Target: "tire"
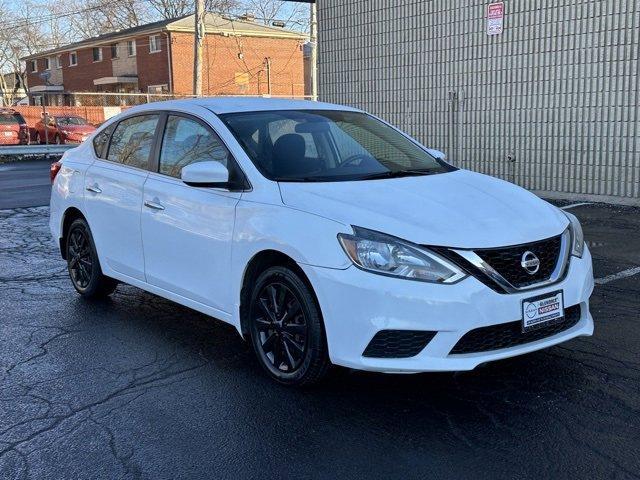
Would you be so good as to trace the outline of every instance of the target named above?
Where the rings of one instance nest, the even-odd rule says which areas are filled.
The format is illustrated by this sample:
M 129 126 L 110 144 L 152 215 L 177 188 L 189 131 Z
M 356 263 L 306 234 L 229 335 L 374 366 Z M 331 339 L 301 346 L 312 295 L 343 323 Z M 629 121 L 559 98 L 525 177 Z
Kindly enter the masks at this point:
M 35 142 L 37 144 L 41 144 L 41 138 L 39 132 L 36 132 L 35 137 L 34 143 Z
M 79 217 L 71 223 L 65 241 L 66 254 L 69 276 L 76 291 L 85 298 L 103 298 L 113 293 L 117 285 L 117 281 L 103 275 L 90 229 L 86 221 Z
M 330 365 L 326 340 L 321 314 L 313 293 L 295 272 L 287 267 L 275 266 L 267 269 L 258 277 L 252 290 L 249 311 L 249 322 L 251 342 L 258 361 L 270 377 L 285 385 L 309 385 L 320 381 L 325 375 Z
M 56 145 L 60 145 L 62 144 L 61 137 L 60 138 L 59 134 L 55 134 L 54 141 L 54 142 Z

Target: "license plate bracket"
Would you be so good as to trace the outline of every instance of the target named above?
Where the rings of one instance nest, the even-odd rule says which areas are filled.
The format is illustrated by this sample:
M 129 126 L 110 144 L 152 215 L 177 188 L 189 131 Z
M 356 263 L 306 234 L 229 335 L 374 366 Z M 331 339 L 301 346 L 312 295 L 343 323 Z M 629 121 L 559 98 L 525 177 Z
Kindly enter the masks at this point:
M 560 321 L 564 318 L 564 299 L 562 290 L 558 290 L 522 300 L 522 332 L 526 333 Z

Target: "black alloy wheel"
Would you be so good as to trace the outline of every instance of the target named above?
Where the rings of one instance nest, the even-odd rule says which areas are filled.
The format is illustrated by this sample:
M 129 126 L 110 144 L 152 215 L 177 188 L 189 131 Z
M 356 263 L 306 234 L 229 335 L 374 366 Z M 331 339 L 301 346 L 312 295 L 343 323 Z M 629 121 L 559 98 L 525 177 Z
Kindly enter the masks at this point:
M 100 298 L 110 295 L 115 289 L 118 281 L 103 275 L 89 226 L 84 219 L 78 218 L 71 223 L 66 238 L 66 256 L 69 274 L 73 285 L 77 292 L 87 298 Z
M 68 261 L 68 268 L 72 281 L 76 287 L 81 290 L 85 290 L 89 285 L 93 271 L 93 260 L 91 255 L 90 244 L 85 230 L 81 228 L 76 228 L 70 231 L 67 255 Z
M 259 337 L 261 352 L 268 360 L 273 368 L 281 372 L 291 373 L 299 367 L 303 360 L 307 344 L 307 324 L 299 302 L 295 296 L 287 286 L 282 283 L 274 282 L 264 286 L 258 297 L 258 315 L 254 320 Z
M 252 343 L 259 361 L 265 370 L 279 382 L 292 385 L 308 384 L 319 380 L 325 373 L 329 364 L 325 336 L 320 313 L 313 295 L 308 286 L 291 270 L 285 267 L 271 267 L 259 276 L 253 291 L 249 313 Z

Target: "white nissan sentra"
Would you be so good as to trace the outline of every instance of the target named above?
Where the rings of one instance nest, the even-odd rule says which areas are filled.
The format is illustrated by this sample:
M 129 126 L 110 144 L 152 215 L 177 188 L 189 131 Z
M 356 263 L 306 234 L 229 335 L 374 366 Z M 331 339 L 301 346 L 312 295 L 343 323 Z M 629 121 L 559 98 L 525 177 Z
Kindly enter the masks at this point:
M 258 360 L 271 377 L 285 384 L 306 384 L 319 380 L 331 364 L 366 370 L 399 373 L 470 370 L 480 364 L 545 348 L 594 331 L 588 303 L 594 285 L 591 259 L 578 219 L 517 186 L 491 177 L 456 168 L 402 132 L 366 112 L 333 104 L 256 98 L 221 98 L 162 102 L 132 108 L 105 123 L 88 141 L 68 152 L 52 167 L 51 230 L 66 261 L 73 286 L 84 297 L 108 296 L 122 281 L 229 323 L 252 343 Z

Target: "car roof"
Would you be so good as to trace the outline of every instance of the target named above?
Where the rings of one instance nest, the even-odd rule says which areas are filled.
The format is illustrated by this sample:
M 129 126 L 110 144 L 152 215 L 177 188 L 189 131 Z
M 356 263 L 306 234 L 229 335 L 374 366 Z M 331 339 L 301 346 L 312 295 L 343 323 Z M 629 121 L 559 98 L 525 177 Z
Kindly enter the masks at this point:
M 147 110 L 151 109 L 156 110 L 188 109 L 190 105 L 194 105 L 206 108 L 217 114 L 257 111 L 282 110 L 337 110 L 360 111 L 354 108 L 335 104 L 306 100 L 296 100 L 280 98 L 250 97 L 204 97 L 200 98 L 185 99 L 156 102 L 149 104 L 141 105 L 127 110 L 127 112 L 131 112 L 139 110 Z

